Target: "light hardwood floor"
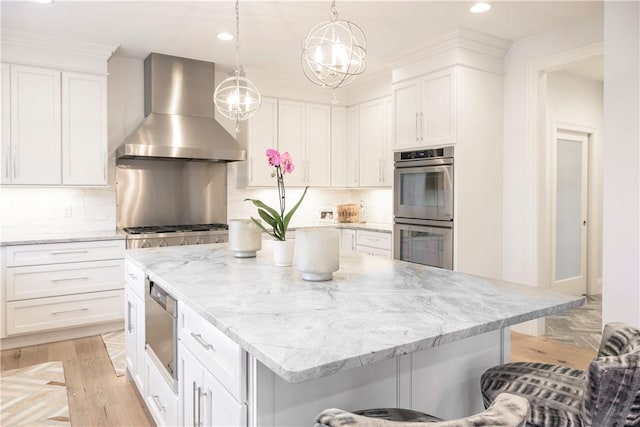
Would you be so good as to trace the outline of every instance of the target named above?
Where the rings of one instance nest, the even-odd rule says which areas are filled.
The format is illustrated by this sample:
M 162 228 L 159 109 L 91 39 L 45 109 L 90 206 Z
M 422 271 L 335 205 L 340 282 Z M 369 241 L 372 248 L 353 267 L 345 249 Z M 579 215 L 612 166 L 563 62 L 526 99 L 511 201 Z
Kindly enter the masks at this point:
M 0 359 L 0 370 L 14 369 L 49 361 L 63 361 L 71 421 L 73 427 L 96 426 L 153 426 L 154 424 L 151 417 L 143 406 L 132 384 L 126 381 L 125 376 L 117 377 L 116 376 L 100 336 L 91 337 L 2 351 Z
M 132 384 L 126 382 L 125 377 L 116 377 L 100 336 L 86 338 L 2 351 L 0 361 L 0 370 L 14 369 L 48 361 L 61 360 L 64 366 L 72 427 L 94 426 L 154 426 L 152 418 L 144 407 Z M 543 337 L 531 337 L 512 332 L 512 361 L 530 361 L 564 365 L 584 370 L 595 355 L 594 351 L 569 345 Z

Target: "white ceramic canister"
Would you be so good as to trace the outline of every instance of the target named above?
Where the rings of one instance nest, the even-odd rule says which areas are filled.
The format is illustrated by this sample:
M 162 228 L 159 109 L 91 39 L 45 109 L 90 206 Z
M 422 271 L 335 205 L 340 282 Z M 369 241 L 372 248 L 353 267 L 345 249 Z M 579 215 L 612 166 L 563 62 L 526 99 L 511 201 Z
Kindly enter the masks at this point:
M 340 231 L 332 227 L 311 227 L 296 229 L 296 269 L 302 273 L 302 279 L 309 281 L 323 281 L 332 280 L 332 274 L 339 269 L 340 241 Z
M 256 256 L 256 252 L 262 248 L 261 232 L 257 225 L 250 219 L 233 219 L 228 221 L 229 229 L 229 247 L 236 258 L 247 258 Z

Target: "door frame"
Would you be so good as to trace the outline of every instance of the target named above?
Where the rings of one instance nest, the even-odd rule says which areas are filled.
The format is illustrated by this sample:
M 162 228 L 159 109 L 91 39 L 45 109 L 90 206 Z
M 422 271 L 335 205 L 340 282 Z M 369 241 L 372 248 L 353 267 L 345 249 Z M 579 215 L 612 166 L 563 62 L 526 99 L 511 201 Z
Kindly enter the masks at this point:
M 582 228 L 583 238 L 581 248 L 581 272 L 585 282 L 585 292 L 589 294 L 589 267 L 590 263 L 589 254 L 589 230 L 591 223 L 589 193 L 592 186 L 593 175 L 590 167 L 591 147 L 595 130 L 592 128 L 553 120 L 551 128 L 551 159 L 549 171 L 551 176 L 550 191 L 550 208 L 551 222 L 550 257 L 551 265 L 549 282 L 552 289 L 558 290 L 556 277 L 557 235 L 557 142 L 559 138 L 573 139 L 585 142 L 582 150 L 587 150 L 582 160 L 582 177 L 586 186 L 586 192 L 585 197 L 582 201 L 582 210 L 585 214 L 587 219 L 587 226 Z M 564 279 L 567 281 L 572 279 Z

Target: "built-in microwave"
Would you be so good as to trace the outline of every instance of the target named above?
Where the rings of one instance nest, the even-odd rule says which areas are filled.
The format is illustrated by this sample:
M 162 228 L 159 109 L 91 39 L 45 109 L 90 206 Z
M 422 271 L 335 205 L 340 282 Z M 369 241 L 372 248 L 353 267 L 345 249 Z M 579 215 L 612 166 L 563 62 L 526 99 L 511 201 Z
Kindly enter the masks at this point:
M 453 221 L 453 146 L 444 148 L 395 153 L 394 192 L 394 217 L 434 220 L 439 221 Z

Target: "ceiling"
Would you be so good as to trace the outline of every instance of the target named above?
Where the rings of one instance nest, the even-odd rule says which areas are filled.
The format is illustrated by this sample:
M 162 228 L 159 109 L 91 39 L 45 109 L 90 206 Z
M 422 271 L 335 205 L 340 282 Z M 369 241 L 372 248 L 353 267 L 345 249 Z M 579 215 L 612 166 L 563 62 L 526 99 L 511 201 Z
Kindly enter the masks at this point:
M 119 44 L 115 55 L 144 59 L 149 51 L 211 61 L 230 69 L 235 61 L 234 43 L 218 41 L 215 36 L 220 30 L 235 33 L 234 1 L 208 1 L 67 1 L 57 0 L 51 4 L 39 4 L 29 0 L 15 1 L 1 0 L 1 20 L 2 28 L 77 40 Z M 493 1 L 493 8 L 485 14 L 471 14 L 468 9 L 472 1 L 363 1 L 338 1 L 336 6 L 341 18 L 350 20 L 362 27 L 368 41 L 367 74 L 373 74 L 386 68 L 390 62 L 426 43 L 461 26 L 513 41 L 568 23 L 596 15 L 602 15 L 603 4 L 599 1 Z M 240 1 L 241 61 L 247 68 L 287 74 L 300 72 L 300 44 L 307 31 L 315 25 L 329 19 L 329 1 L 244 1 Z

